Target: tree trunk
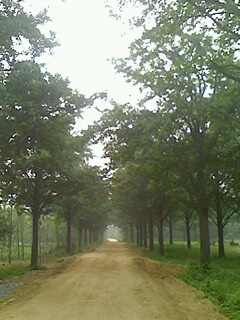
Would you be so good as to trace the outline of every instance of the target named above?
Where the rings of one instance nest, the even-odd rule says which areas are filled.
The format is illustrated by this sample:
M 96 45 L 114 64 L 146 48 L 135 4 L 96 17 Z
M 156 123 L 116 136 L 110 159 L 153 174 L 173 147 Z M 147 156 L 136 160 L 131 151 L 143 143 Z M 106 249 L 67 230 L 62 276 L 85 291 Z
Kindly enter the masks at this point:
M 99 235 L 100 241 L 103 241 L 104 240 L 104 236 L 105 228 L 102 227 L 99 231 Z
M 137 245 L 140 245 L 140 231 L 139 224 L 136 225 L 137 240 Z
M 154 250 L 154 240 L 153 225 L 153 218 L 151 212 L 149 215 L 149 221 L 148 225 L 149 233 L 148 231 L 149 237 L 149 250 L 152 251 Z
M 67 254 L 71 254 L 72 248 L 72 216 L 70 212 L 66 213 L 67 230 L 66 243 L 66 252 Z
M 13 211 L 12 206 L 11 204 L 10 213 L 10 232 L 9 236 L 8 249 L 8 261 L 10 265 L 12 261 L 12 251 L 13 229 Z
M 93 235 L 92 230 L 93 229 L 89 228 L 89 243 L 92 244 L 93 240 Z
M 205 264 L 210 264 L 210 244 L 209 231 L 208 214 L 206 214 L 202 213 L 199 217 L 200 231 L 200 260 L 202 264 L 207 265 Z
M 123 238 L 124 242 L 128 242 L 128 227 L 125 225 L 123 228 Z
M 19 218 L 20 218 L 18 214 L 17 217 L 17 231 L 16 229 L 17 233 L 17 257 L 19 261 L 20 259 L 20 233 Z
M 67 229 L 66 244 L 66 253 L 69 254 L 71 253 L 72 246 L 71 235 L 71 220 L 69 217 L 67 220 Z
M 160 256 L 164 256 L 164 244 L 163 229 L 163 222 L 162 218 L 159 219 L 158 228 L 158 236 L 159 250 Z
M 38 265 L 38 241 L 39 227 L 39 223 L 40 215 L 38 210 L 33 210 L 32 215 L 32 243 L 31 262 L 31 268 L 36 269 L 37 269 Z
M 57 248 L 61 247 L 60 246 L 60 237 L 59 226 L 59 222 L 57 221 L 55 221 L 55 228 L 56 236 Z
M 221 196 L 218 183 L 217 182 L 216 199 L 216 205 L 217 223 L 218 241 L 218 252 L 219 258 L 221 258 L 225 257 L 224 240 L 224 232 L 223 217 L 221 203 Z
M 197 225 L 195 222 L 193 226 L 194 236 L 194 241 L 198 241 L 199 238 L 198 237 L 197 228 L 198 230 Z
M 35 177 L 33 193 L 32 198 L 33 202 L 32 209 L 32 243 L 31 262 L 31 266 L 34 270 L 38 268 L 38 250 L 39 230 L 39 220 L 41 215 L 40 214 L 40 172 L 39 168 L 35 168 Z
M 82 228 L 79 227 L 78 230 L 78 246 L 81 247 L 82 245 Z
M 169 244 L 172 245 L 173 245 L 173 223 L 171 215 L 169 218 Z
M 10 234 L 9 233 L 8 246 L 8 263 L 11 264 L 12 260 L 12 230 Z
M 190 224 L 190 217 L 189 213 L 185 213 L 185 220 L 186 232 L 187 244 L 187 248 L 190 249 L 191 247 L 191 239 Z
M 140 223 L 139 234 L 139 243 L 142 248 L 143 245 L 143 228 L 142 223 Z
M 72 246 L 73 248 L 72 241 L 72 225 L 73 217 L 71 209 L 71 206 L 67 206 L 65 214 L 67 224 L 67 228 L 66 247 L 66 252 L 67 254 L 71 254 L 72 252 Z
M 133 223 L 130 223 L 130 227 L 131 237 L 131 243 L 134 243 L 134 227 Z
M 99 239 L 98 234 L 98 229 L 95 227 L 94 227 L 92 232 L 93 236 L 93 242 L 94 242 L 98 241 L 98 237 Z
M 209 233 L 208 212 L 206 194 L 205 178 L 204 173 L 204 168 L 203 149 L 202 151 L 203 143 L 201 135 L 199 132 L 200 142 L 198 146 L 197 145 L 198 150 L 197 167 L 197 182 L 198 190 L 197 188 L 198 194 L 198 214 L 199 218 L 200 236 L 200 260 L 201 264 L 210 264 L 210 238 Z
M 143 224 L 143 244 L 146 249 L 148 247 L 147 238 L 147 224 L 145 221 Z
M 218 222 L 217 230 L 218 228 L 218 252 L 219 258 L 221 258 L 225 257 L 224 239 L 224 227 L 222 223 L 222 220 L 219 224 Z
M 84 243 L 86 246 L 87 242 L 87 228 L 85 228 L 84 231 Z
M 21 213 L 20 227 L 20 231 L 21 243 L 21 247 L 22 259 L 23 261 L 25 257 L 24 246 L 24 225 L 23 216 Z

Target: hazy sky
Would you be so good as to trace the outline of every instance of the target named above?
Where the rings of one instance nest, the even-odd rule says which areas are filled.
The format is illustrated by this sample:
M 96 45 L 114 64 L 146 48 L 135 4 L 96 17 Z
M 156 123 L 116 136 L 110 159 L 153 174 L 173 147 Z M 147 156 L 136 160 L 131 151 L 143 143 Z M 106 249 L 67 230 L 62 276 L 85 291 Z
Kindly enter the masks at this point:
M 91 95 L 95 92 L 107 90 L 109 92 L 109 96 L 119 102 L 127 102 L 132 92 L 131 86 L 124 81 L 120 75 L 116 75 L 112 63 L 106 60 L 115 57 L 122 57 L 127 55 L 129 43 L 133 40 L 133 34 L 126 25 L 110 17 L 107 10 L 104 5 L 104 0 L 66 0 L 63 2 L 60 0 L 25 0 L 27 7 L 35 13 L 44 7 L 48 7 L 48 13 L 53 21 L 47 27 L 55 32 L 60 46 L 54 50 L 54 55 L 50 56 L 43 56 L 41 60 L 46 63 L 49 71 L 60 73 L 71 80 L 72 87 L 87 95 Z
M 111 62 L 107 60 L 113 57 L 123 57 L 128 55 L 128 46 L 137 34 L 130 31 L 128 26 L 110 17 L 108 12 L 104 5 L 104 0 L 66 0 L 63 2 L 60 0 L 25 0 L 25 7 L 34 14 L 38 13 L 42 8 L 48 8 L 48 14 L 51 18 L 53 22 L 48 23 L 45 31 L 50 30 L 54 31 L 60 46 L 54 49 L 54 53 L 52 56 L 46 55 L 42 55 L 41 62 L 45 62 L 49 71 L 55 73 L 59 73 L 70 79 L 72 88 L 80 90 L 78 91 L 88 96 L 96 92 L 108 91 L 109 98 L 121 103 L 132 101 L 137 101 L 137 91 L 132 88 L 130 84 L 126 84 L 121 75 L 116 75 Z M 84 120 L 78 121 L 76 128 L 80 130 L 86 128 L 88 124 L 98 119 L 100 115 L 95 110 L 91 109 L 84 112 Z M 101 109 L 108 105 L 101 103 Z M 96 154 L 100 153 L 100 149 L 96 150 Z

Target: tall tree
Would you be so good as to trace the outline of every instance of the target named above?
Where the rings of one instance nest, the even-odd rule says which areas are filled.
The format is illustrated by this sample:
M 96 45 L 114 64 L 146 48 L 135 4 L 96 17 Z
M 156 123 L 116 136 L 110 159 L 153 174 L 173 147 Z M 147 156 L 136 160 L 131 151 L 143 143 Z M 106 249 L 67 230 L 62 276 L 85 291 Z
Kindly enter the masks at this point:
M 192 170 L 191 175 L 194 184 L 195 196 L 200 225 L 201 251 L 201 263 L 210 263 L 209 231 L 208 226 L 210 195 L 208 185 L 210 156 L 216 146 L 220 130 L 214 130 L 214 116 L 219 106 L 215 98 L 218 91 L 223 90 L 225 80 L 222 74 L 237 81 L 239 80 L 238 58 L 236 53 L 239 40 L 239 6 L 237 2 L 218 1 L 212 2 L 202 1 L 198 4 L 194 1 L 154 1 L 131 0 L 127 1 L 117 1 L 123 9 L 126 4 L 137 3 L 141 5 L 142 11 L 139 17 L 134 18 L 134 25 L 142 28 L 142 36 L 130 45 L 130 54 L 128 58 L 115 61 L 116 69 L 120 72 L 124 73 L 128 80 L 141 86 L 149 98 L 155 98 L 160 108 L 170 115 L 173 124 L 171 136 L 178 140 L 186 141 L 192 154 Z M 232 66 L 236 66 L 235 71 L 231 73 Z M 224 107 L 223 111 L 229 110 Z M 213 135 L 208 133 L 214 131 Z
M 38 245 L 38 224 L 40 216 L 45 211 L 56 195 L 56 185 L 62 170 L 67 162 L 70 162 L 73 151 L 70 148 L 71 133 L 75 119 L 74 117 L 78 114 L 81 107 L 85 105 L 87 100 L 81 95 L 71 90 L 68 86 L 68 82 L 62 79 L 59 75 L 53 76 L 47 73 L 42 73 L 40 68 L 37 64 L 30 62 L 22 62 L 17 64 L 15 68 L 7 78 L 4 85 L 1 89 L 2 112 L 1 117 L 4 122 L 6 130 L 4 140 L 5 144 L 5 148 L 1 155 L 4 166 L 3 175 L 7 188 L 6 192 L 11 193 L 16 195 L 16 201 L 30 209 L 33 219 L 33 229 L 32 258 L 31 263 L 32 267 L 37 267 Z

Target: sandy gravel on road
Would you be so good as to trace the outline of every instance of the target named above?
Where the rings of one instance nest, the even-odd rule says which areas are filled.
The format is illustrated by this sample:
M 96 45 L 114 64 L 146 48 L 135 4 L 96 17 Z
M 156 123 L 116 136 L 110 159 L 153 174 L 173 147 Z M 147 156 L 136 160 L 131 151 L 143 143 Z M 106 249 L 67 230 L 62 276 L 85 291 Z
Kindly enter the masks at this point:
M 219 314 L 216 308 L 198 292 L 172 276 L 168 268 L 157 263 L 150 261 L 127 246 L 123 243 L 105 243 L 95 251 L 82 255 L 76 256 L 64 271 L 48 279 L 39 286 L 35 285 L 32 290 L 21 297 L 17 296 L 16 300 L 0 308 L 0 319 L 33 320 L 152 320 L 156 319 L 169 320 L 212 320 L 217 319 L 222 320 L 226 318 Z

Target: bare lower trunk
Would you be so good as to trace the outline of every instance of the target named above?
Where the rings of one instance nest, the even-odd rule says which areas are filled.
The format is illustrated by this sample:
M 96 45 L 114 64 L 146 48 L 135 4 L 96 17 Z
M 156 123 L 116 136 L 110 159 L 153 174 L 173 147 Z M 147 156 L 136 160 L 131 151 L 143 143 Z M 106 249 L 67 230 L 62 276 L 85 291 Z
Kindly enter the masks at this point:
M 38 211 L 37 210 L 32 212 L 32 243 L 31 262 L 31 266 L 34 270 L 35 269 L 38 267 L 38 243 L 39 225 L 39 221 L 40 215 Z
M 81 247 L 82 245 L 82 230 L 79 226 L 78 231 L 78 246 Z
M 152 215 L 150 212 L 149 219 L 148 227 L 149 229 L 149 249 L 150 251 L 154 250 L 154 241 L 153 226 L 153 220 Z
M 161 219 L 159 219 L 158 228 L 158 238 L 159 248 L 159 252 L 161 256 L 164 256 L 164 244 L 163 229 L 163 220 Z
M 95 242 L 99 240 L 98 231 L 97 227 L 96 229 L 95 227 L 92 232 L 93 243 L 94 242 Z
M 140 241 L 139 242 L 140 246 L 143 246 L 143 230 L 142 223 L 140 224 L 139 233 L 139 239 Z
M 131 243 L 134 243 L 134 227 L 133 223 L 130 223 L 130 227 L 131 237 Z
M 169 244 L 172 245 L 173 243 L 173 222 L 171 217 L 169 217 Z
M 21 245 L 21 249 L 22 259 L 23 261 L 25 257 L 24 246 L 24 226 L 23 215 L 21 215 L 20 225 L 20 229 Z
M 210 239 L 209 232 L 208 211 L 206 195 L 205 177 L 204 172 L 204 159 L 203 152 L 202 148 L 203 142 L 201 139 L 198 148 L 197 171 L 198 196 L 198 214 L 199 218 L 200 236 L 200 260 L 201 264 L 210 264 Z
M 71 253 L 72 249 L 72 218 L 70 213 L 68 214 L 67 215 L 67 229 L 66 246 L 66 253 L 69 254 Z
M 148 246 L 147 241 L 147 224 L 148 223 L 144 222 L 143 227 L 143 243 L 145 248 L 149 247 Z
M 127 224 L 124 229 L 125 239 L 126 242 L 129 242 L 129 229 Z
M 20 259 L 20 233 L 19 220 L 19 216 L 17 219 L 17 231 L 16 229 L 17 233 L 17 240 L 16 238 L 17 242 L 17 257 L 19 261 Z
M 93 235 L 92 230 L 93 229 L 89 228 L 89 243 L 91 244 L 93 241 Z
M 199 217 L 200 231 L 200 255 L 201 263 L 204 264 L 210 264 L 210 244 L 209 229 L 208 216 L 207 214 L 203 214 Z
M 185 215 L 185 220 L 186 232 L 187 244 L 187 248 L 190 249 L 191 247 L 191 239 L 190 224 L 190 216 L 187 212 Z
M 221 223 L 219 223 L 217 227 L 218 231 L 218 252 L 219 258 L 221 258 L 225 257 L 224 239 L 224 227 L 222 223 L 222 220 Z
M 85 228 L 84 231 L 84 243 L 86 246 L 87 242 L 87 228 Z
M 13 212 L 12 207 L 11 205 L 10 218 L 10 228 L 11 228 L 9 236 L 8 249 L 8 261 L 10 265 L 12 261 L 12 244 L 13 240 L 12 242 L 13 238 Z
M 138 223 L 136 226 L 137 240 L 137 245 L 140 245 L 140 229 Z
M 224 240 L 224 228 L 221 208 L 220 209 L 220 205 L 221 204 L 217 205 L 217 223 L 218 241 L 218 252 L 219 258 L 221 258 L 225 257 Z

